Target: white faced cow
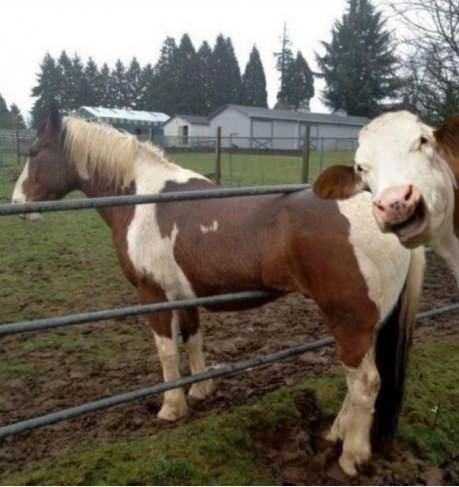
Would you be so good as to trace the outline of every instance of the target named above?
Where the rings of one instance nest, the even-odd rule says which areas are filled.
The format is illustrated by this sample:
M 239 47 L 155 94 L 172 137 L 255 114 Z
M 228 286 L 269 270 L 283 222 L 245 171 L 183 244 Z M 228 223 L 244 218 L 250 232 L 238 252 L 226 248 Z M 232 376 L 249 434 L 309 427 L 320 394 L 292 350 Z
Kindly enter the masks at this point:
M 381 231 L 394 233 L 403 245 L 410 248 L 428 244 L 447 261 L 459 285 L 459 194 L 457 190 L 457 179 L 459 175 L 459 116 L 449 118 L 440 128 L 436 130 L 425 124 L 416 116 L 406 111 L 383 114 L 376 118 L 360 131 L 354 166 L 333 166 L 323 172 L 314 185 L 314 190 L 320 197 L 342 199 L 368 188 L 373 196 L 372 202 L 373 214 Z

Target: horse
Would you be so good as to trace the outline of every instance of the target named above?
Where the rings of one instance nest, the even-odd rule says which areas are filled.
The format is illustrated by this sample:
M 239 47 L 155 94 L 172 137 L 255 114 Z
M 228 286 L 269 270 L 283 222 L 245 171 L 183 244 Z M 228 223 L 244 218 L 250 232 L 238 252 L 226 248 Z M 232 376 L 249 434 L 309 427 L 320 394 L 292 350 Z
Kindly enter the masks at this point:
M 115 249 L 126 278 L 136 287 L 140 303 L 150 303 L 223 293 L 256 290 L 277 291 L 279 296 L 298 291 L 315 301 L 321 309 L 335 341 L 346 374 L 347 394 L 327 436 L 330 441 L 343 441 L 339 464 L 348 475 L 355 475 L 359 465 L 369 460 L 372 448 L 378 441 L 390 441 L 396 431 L 415 313 L 423 279 L 424 257 L 422 249 L 410 250 L 401 246 L 396 237 L 380 233 L 370 212 L 370 197 L 366 192 L 344 202 L 321 200 L 310 189 L 294 193 L 104 208 L 97 210 L 111 229 Z M 26 202 L 61 198 L 73 190 L 81 190 L 87 197 L 212 189 L 216 186 L 205 177 L 173 163 L 155 146 L 108 126 L 72 117 L 62 117 L 52 108 L 31 148 L 28 159 L 14 189 L 13 202 Z M 152 328 L 165 382 L 180 378 L 177 338 L 181 334 L 193 374 L 205 370 L 198 308 L 150 313 L 147 318 Z M 183 389 L 166 391 L 158 418 L 174 421 L 187 415 L 187 401 Z M 211 311 L 248 309 L 270 302 L 274 297 L 209 307 Z M 188 394 L 190 398 L 202 400 L 214 390 L 213 381 L 207 380 L 192 384 Z
M 348 198 L 367 188 L 373 193 L 372 206 L 374 217 L 381 231 L 394 233 L 402 245 L 411 248 L 427 244 L 445 260 L 459 286 L 459 193 L 458 189 L 459 167 L 459 115 L 451 116 L 437 130 L 427 125 L 407 110 L 379 115 L 360 131 L 354 166 L 332 166 L 322 173 L 314 184 L 314 193 L 323 198 Z

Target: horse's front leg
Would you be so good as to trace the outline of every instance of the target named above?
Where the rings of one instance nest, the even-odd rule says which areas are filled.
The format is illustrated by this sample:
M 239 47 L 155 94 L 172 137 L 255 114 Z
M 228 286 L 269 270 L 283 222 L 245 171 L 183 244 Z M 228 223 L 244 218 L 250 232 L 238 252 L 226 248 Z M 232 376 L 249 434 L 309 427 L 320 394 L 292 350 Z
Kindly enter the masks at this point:
M 162 369 L 163 377 L 165 382 L 173 381 L 181 378 L 180 370 L 178 345 L 179 315 L 177 311 L 165 311 L 151 314 L 147 317 L 151 325 L 158 354 Z M 158 418 L 169 421 L 175 421 L 187 415 L 188 409 L 184 392 L 182 388 L 165 391 L 164 396 L 163 404 L 158 414 Z M 163 301 L 167 300 L 161 292 L 157 293 L 149 287 L 139 288 L 139 295 L 141 303 L 150 303 Z
M 179 316 L 181 333 L 185 344 L 185 348 L 188 356 L 191 373 L 196 374 L 206 370 L 206 366 L 203 351 L 203 342 L 202 333 L 200 327 L 199 316 L 199 312 L 197 308 L 191 308 L 179 311 Z M 210 379 L 192 384 L 188 393 L 189 397 L 195 400 L 203 400 L 215 390 L 215 386 L 213 380 Z

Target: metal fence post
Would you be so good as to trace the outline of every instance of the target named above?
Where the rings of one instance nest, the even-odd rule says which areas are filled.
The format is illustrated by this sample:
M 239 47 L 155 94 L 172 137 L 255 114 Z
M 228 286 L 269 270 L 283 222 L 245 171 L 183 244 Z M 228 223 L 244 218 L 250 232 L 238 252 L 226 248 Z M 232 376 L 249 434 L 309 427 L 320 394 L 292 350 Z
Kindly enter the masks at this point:
M 214 179 L 216 184 L 219 185 L 221 184 L 221 127 L 217 127 L 216 140 L 216 147 L 215 168 L 215 174 Z
M 17 117 L 16 119 L 15 133 L 16 141 L 16 149 L 17 163 L 19 166 L 21 162 L 20 159 L 20 148 L 19 129 L 19 122 Z
M 302 183 L 308 182 L 309 178 L 310 153 L 310 125 L 305 125 L 305 132 L 303 142 L 302 160 L 301 165 L 301 174 L 300 178 Z

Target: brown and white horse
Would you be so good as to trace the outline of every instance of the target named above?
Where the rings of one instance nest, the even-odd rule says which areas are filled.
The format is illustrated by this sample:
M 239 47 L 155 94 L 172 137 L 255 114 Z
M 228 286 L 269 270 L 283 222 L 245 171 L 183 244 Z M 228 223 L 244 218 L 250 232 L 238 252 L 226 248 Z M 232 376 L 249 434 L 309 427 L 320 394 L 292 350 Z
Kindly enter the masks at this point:
M 167 203 L 99 209 L 100 214 L 112 230 L 113 240 L 125 275 L 136 288 L 141 302 L 148 303 L 256 289 L 276 290 L 281 293 L 300 292 L 317 302 L 336 341 L 339 355 L 345 369 L 348 391 L 342 407 L 328 434 L 330 441 L 344 441 L 340 464 L 347 474 L 355 474 L 358 465 L 368 460 L 371 453 L 370 432 L 373 421 L 375 436 L 390 438 L 396 428 L 410 338 L 423 277 L 424 251 L 404 249 L 394 235 L 384 235 L 378 230 L 371 213 L 370 195 L 366 193 L 344 202 L 320 200 L 310 189 L 293 194 Z M 155 193 L 213 188 L 214 184 L 202 176 L 173 164 L 155 147 L 108 127 L 74 118 L 61 119 L 56 111 L 51 111 L 31 150 L 29 159 L 16 185 L 12 201 L 21 202 L 60 198 L 76 188 L 90 196 Z M 193 374 L 205 369 L 197 308 L 177 311 L 156 313 L 148 315 L 166 382 L 180 377 L 177 337 L 182 334 Z M 182 388 L 165 393 L 159 418 L 175 420 L 187 414 L 187 402 Z M 201 400 L 213 391 L 212 381 L 192 384 L 188 395 Z M 268 299 L 226 306 L 219 309 L 244 309 L 264 304 Z M 384 322 L 379 333 L 376 326 Z
M 458 189 L 459 167 L 459 116 L 451 116 L 440 128 L 435 129 L 423 123 L 417 116 L 406 111 L 383 114 L 370 122 L 359 134 L 359 145 L 355 155 L 355 167 L 333 166 L 320 175 L 314 186 L 315 193 L 326 198 L 346 198 L 368 187 L 373 195 L 372 205 L 374 217 L 381 231 L 394 233 L 403 245 L 410 248 L 427 244 L 446 261 L 459 285 L 459 193 Z

